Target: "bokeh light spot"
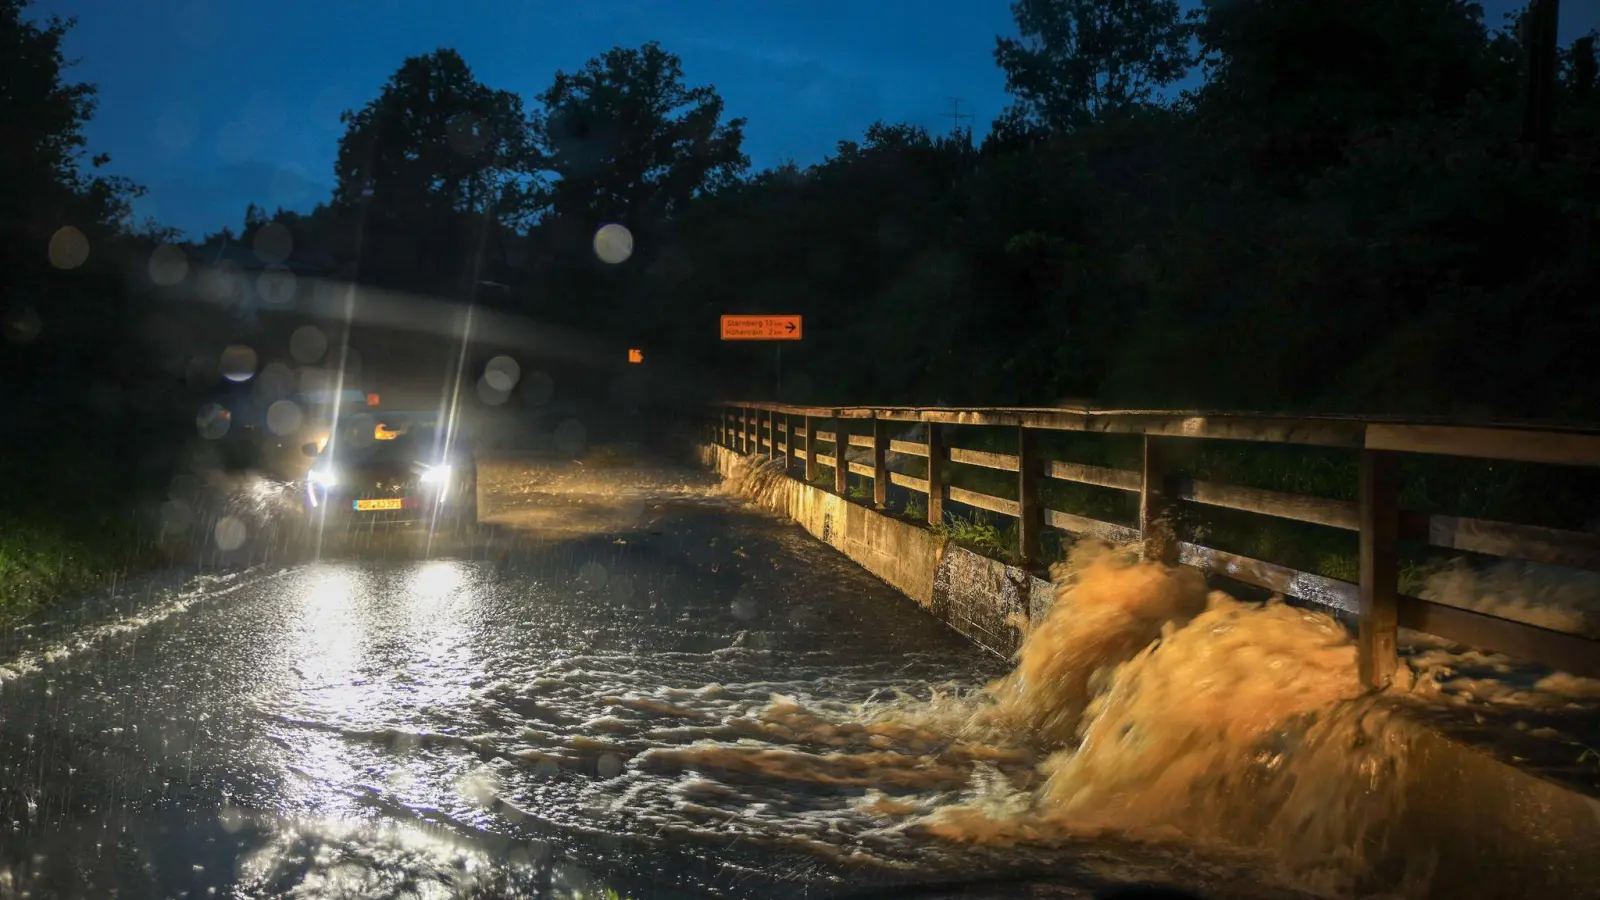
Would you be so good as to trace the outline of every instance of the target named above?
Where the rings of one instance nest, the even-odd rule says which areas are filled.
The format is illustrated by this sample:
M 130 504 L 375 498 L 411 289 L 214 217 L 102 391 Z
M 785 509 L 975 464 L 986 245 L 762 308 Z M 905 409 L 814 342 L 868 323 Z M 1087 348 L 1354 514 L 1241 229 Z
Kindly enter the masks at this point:
M 329 391 L 333 388 L 334 382 L 333 376 L 325 369 L 313 366 L 303 366 L 298 369 L 297 374 L 298 391 L 306 394 Z
M 189 262 L 187 256 L 181 248 L 175 245 L 164 244 L 155 248 L 148 263 L 148 271 L 151 281 L 156 285 L 166 287 L 178 284 L 186 278 L 189 270 Z
M 274 434 L 281 437 L 285 437 L 295 434 L 301 427 L 304 418 L 300 407 L 288 398 L 275 401 L 268 407 L 267 416 L 267 427 Z
M 226 435 L 231 425 L 231 413 L 224 407 L 215 403 L 211 403 L 202 407 L 196 418 L 196 425 L 199 432 L 202 437 L 209 440 L 219 439 Z
M 496 406 L 503 404 L 508 400 L 510 395 L 509 391 L 495 388 L 490 382 L 486 373 L 477 380 L 477 393 L 480 401 L 487 405 Z
M 323 357 L 327 350 L 327 338 L 321 329 L 313 325 L 305 325 L 296 329 L 292 334 L 290 340 L 290 354 L 298 362 L 305 364 L 315 363 Z
M 224 516 L 218 520 L 213 530 L 213 537 L 218 548 L 227 551 L 237 550 L 243 545 L 248 535 L 247 527 L 244 522 L 232 516 Z
M 234 297 L 237 290 L 237 279 L 230 266 L 224 264 L 207 268 L 200 276 L 200 293 L 203 298 L 219 304 L 229 301 Z
M 473 156 L 480 152 L 488 143 L 490 136 L 484 122 L 478 117 L 468 113 L 461 113 L 452 117 L 447 124 L 448 142 L 454 151 L 464 156 Z
M 295 379 L 294 372 L 282 362 L 275 361 L 263 366 L 256 380 L 255 389 L 257 398 L 263 402 L 270 403 L 288 396 L 293 390 Z
M 160 515 L 163 528 L 170 532 L 186 532 L 193 524 L 196 515 L 188 502 L 178 498 L 174 498 L 166 501 L 161 507 Z
M 616 223 L 603 225 L 596 233 L 593 241 L 594 251 L 603 262 L 615 265 L 626 261 L 633 255 L 634 241 L 631 232 L 623 225 Z
M 48 255 L 50 263 L 57 268 L 67 270 L 78 268 L 86 262 L 90 250 L 87 237 L 77 228 L 69 225 L 61 227 L 51 237 L 48 248 Z
M 234 344 L 224 349 L 220 361 L 220 370 L 223 376 L 232 382 L 244 382 L 253 377 L 256 371 L 258 359 L 254 349 L 246 345 Z
M 484 374 L 484 379 L 489 386 L 498 391 L 509 392 L 515 387 L 520 377 L 520 366 L 513 358 L 503 355 L 495 357 L 488 362 Z
M 257 277 L 256 284 L 257 293 L 267 305 L 278 307 L 287 306 L 293 299 L 296 292 L 296 276 L 287 268 L 278 264 L 271 264 Z

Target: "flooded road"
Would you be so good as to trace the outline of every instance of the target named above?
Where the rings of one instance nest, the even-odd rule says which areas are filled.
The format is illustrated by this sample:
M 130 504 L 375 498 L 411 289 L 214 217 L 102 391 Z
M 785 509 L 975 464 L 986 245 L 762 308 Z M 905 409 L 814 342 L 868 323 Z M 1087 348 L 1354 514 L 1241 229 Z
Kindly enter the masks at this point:
M 1346 635 L 1325 616 L 1209 595 L 1199 578 L 1093 556 L 1073 579 L 1073 612 L 1037 626 L 1016 665 L 988 655 L 797 527 L 744 505 L 692 470 L 508 464 L 484 467 L 481 529 L 424 546 L 405 535 L 325 540 L 319 558 L 186 577 L 164 572 L 110 600 L 8 633 L 0 648 L 0 898 L 70 896 L 170 897 L 1099 897 L 1120 884 L 1155 881 L 1214 897 L 1347 896 L 1369 849 L 1387 840 L 1405 752 L 1384 711 L 1351 692 L 1354 653 Z M 1405 854 L 1395 878 L 1425 877 L 1438 855 Z
M 426 557 L 368 544 L 313 561 L 197 577 L 109 605 L 106 620 L 10 641 L 0 669 L 0 896 L 607 896 L 841 896 L 878 884 L 974 878 L 1047 866 L 1067 897 L 1120 878 L 1185 876 L 1187 863 L 1155 850 L 1133 855 L 1097 847 L 1077 855 L 963 856 L 938 842 L 884 825 L 888 792 L 940 803 L 968 792 L 980 767 L 994 777 L 1027 761 L 978 760 L 957 740 L 852 725 L 867 702 L 972 690 L 1007 669 L 799 530 L 719 496 L 708 476 L 682 471 L 612 473 L 514 468 L 484 471 L 486 526 L 476 538 Z

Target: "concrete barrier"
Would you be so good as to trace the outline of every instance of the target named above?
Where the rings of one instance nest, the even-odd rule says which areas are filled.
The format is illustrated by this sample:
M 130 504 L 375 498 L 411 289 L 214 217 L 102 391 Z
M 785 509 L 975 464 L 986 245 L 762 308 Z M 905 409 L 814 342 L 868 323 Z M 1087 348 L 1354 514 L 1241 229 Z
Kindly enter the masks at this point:
M 1018 619 L 1042 619 L 1053 598 L 1053 585 L 1028 572 L 949 544 L 925 528 L 851 502 L 831 492 L 776 473 L 753 491 L 752 500 L 797 522 L 804 529 L 912 599 L 961 634 L 1002 658 L 1011 658 L 1021 642 Z M 701 461 L 727 478 L 739 475 L 739 467 L 750 465 L 747 458 L 719 446 L 706 445 L 701 448 Z

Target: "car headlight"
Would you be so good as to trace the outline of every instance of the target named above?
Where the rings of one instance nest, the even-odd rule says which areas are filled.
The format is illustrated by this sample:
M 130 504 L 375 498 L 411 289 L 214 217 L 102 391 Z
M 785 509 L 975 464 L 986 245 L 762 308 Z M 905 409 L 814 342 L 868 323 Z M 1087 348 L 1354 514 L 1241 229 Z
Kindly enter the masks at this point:
M 424 469 L 420 476 L 420 481 L 425 484 L 438 484 L 446 482 L 450 477 L 452 470 L 450 465 L 438 465 Z
M 333 471 L 329 469 L 324 468 L 311 470 L 308 477 L 311 482 L 324 487 L 334 487 L 337 483 L 337 479 Z

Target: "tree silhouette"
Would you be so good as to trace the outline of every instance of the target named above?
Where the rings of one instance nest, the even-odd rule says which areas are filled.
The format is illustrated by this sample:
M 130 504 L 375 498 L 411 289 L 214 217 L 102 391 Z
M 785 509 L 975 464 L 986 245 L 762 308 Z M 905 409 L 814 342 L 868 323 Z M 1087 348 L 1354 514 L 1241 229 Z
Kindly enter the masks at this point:
M 552 214 L 593 223 L 613 221 L 639 227 L 675 214 L 700 192 L 727 187 L 749 167 L 741 148 L 745 118 L 722 120 L 723 102 L 713 86 L 685 86 L 680 59 L 653 41 L 637 49 L 617 47 L 591 60 L 576 73 L 558 72 L 551 86 L 539 98 L 545 109 L 536 129 L 542 169 L 551 176 L 542 196 Z
M 533 213 L 534 155 L 529 124 L 517 95 L 480 84 L 456 50 L 444 49 L 406 60 L 369 104 L 343 116 L 348 128 L 339 144 L 333 213 L 359 211 L 361 262 L 369 281 L 401 283 L 426 290 L 467 290 L 479 269 L 484 247 L 503 238 L 501 232 L 526 222 Z
M 1003 117 L 1013 131 L 1025 122 L 1059 131 L 1083 127 L 1102 117 L 1150 101 L 1156 90 L 1182 78 L 1194 61 L 1189 47 L 1191 28 L 1185 23 L 1177 0 L 1016 0 L 1011 7 L 1021 38 L 997 37 L 994 58 L 1006 73 L 1007 89 L 1016 101 Z

